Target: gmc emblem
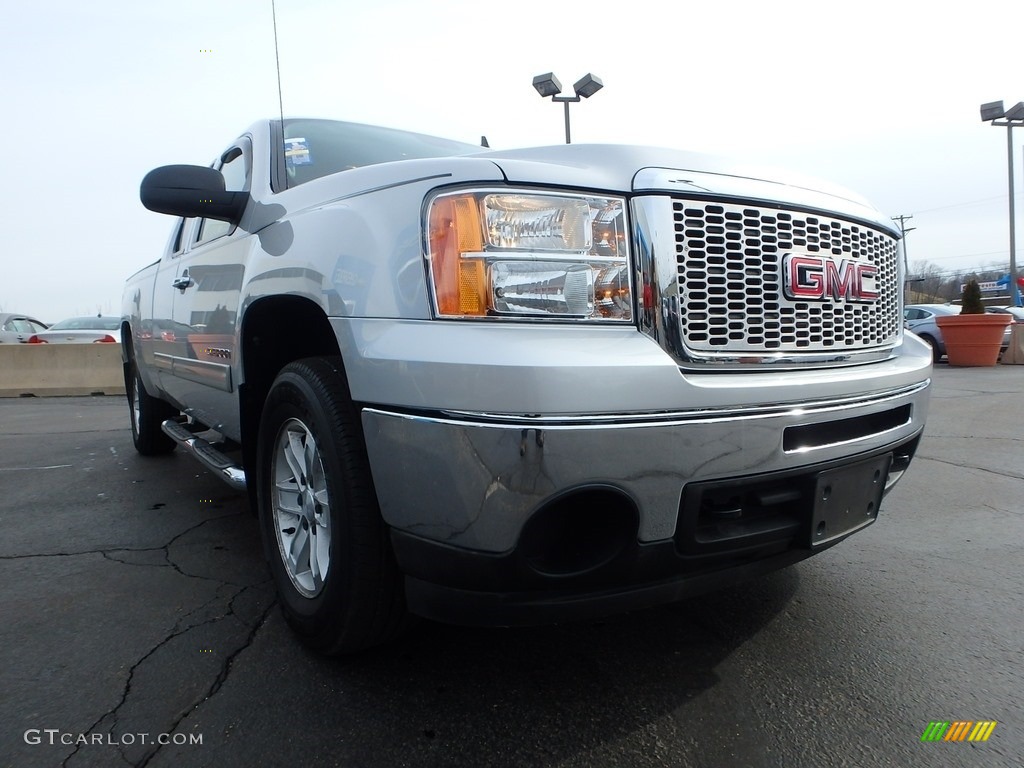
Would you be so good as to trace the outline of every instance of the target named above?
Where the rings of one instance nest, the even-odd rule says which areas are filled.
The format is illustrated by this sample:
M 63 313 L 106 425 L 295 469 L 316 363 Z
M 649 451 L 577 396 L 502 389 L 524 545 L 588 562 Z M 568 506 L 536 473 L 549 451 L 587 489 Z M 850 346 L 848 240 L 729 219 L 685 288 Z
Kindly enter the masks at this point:
M 784 256 L 782 264 L 785 296 L 793 300 L 826 300 L 872 302 L 877 300 L 879 296 L 877 280 L 878 268 L 870 264 L 849 259 L 834 259 L 829 257 L 790 253 Z

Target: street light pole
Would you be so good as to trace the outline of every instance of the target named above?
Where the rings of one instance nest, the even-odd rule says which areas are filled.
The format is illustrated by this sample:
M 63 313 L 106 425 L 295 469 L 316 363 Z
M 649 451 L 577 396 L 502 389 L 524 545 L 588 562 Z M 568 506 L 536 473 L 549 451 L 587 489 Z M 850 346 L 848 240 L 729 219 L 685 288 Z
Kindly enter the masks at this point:
M 1007 127 L 1008 184 L 1009 210 L 1009 237 L 1010 259 L 1010 278 L 1013 306 L 1021 306 L 1019 286 L 1017 284 L 1015 253 L 1015 209 L 1013 147 L 1013 141 L 1012 136 L 1013 124 L 1008 122 Z
M 570 125 L 569 108 L 569 104 L 581 101 L 581 97 L 578 95 L 572 97 L 556 95 L 552 95 L 551 98 L 553 102 L 560 102 L 564 104 L 565 141 L 566 145 L 571 143 Z
M 571 143 L 569 103 L 578 102 L 583 98 L 588 98 L 603 87 L 603 83 L 598 77 L 588 73 L 574 84 L 574 96 L 561 96 L 561 84 L 552 72 L 534 77 L 533 82 L 534 87 L 542 97 L 549 97 L 555 102 L 564 103 L 565 141 L 566 145 Z
M 1007 128 L 1008 183 L 1009 211 L 1009 276 L 1014 306 L 1021 306 L 1020 290 L 1017 284 L 1015 222 L 1013 147 L 1012 131 L 1014 127 L 1024 125 L 1024 102 L 1019 102 L 1008 110 L 1004 110 L 1002 101 L 982 104 L 980 109 L 982 121 L 992 125 Z

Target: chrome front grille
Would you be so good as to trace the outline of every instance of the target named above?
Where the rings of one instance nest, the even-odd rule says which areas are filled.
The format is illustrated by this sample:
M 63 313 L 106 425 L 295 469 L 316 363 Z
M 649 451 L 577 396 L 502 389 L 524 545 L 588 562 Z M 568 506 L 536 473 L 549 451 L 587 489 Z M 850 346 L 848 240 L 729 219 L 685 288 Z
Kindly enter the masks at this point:
M 684 354 L 702 361 L 795 353 L 855 353 L 892 347 L 900 337 L 898 241 L 889 234 L 868 226 L 824 215 L 757 206 L 673 199 L 672 205 L 678 292 L 678 325 Z M 875 283 L 878 299 L 868 302 L 828 296 L 822 300 L 795 300 L 786 296 L 782 262 L 787 254 L 808 255 L 869 265 L 877 270 Z

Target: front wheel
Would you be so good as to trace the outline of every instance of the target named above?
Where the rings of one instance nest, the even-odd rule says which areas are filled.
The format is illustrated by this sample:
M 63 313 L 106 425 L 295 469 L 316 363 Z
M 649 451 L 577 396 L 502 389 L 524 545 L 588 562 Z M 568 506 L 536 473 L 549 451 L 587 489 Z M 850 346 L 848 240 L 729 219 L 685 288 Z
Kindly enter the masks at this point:
M 352 404 L 340 359 L 311 358 L 287 365 L 276 378 L 265 403 L 258 436 L 258 504 L 264 545 L 285 617 L 292 629 L 310 646 L 325 654 L 348 653 L 384 642 L 398 632 L 406 616 L 400 577 L 391 549 L 389 535 L 378 508 L 357 413 Z

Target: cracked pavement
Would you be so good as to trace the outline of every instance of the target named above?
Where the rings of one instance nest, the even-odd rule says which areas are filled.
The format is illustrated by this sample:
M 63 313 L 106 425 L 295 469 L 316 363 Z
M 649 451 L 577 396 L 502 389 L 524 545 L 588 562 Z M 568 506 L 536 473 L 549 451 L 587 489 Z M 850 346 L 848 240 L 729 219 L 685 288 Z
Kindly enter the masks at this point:
M 0 643 L 6 660 L 0 677 L 5 703 L 20 702 L 20 707 L 4 712 L 2 765 L 145 765 L 161 746 L 138 735 L 173 733 L 194 709 L 220 689 L 236 656 L 249 645 L 273 605 L 273 593 L 260 552 L 257 528 L 241 494 L 232 493 L 183 455 L 154 460 L 138 457 L 125 437 L 122 398 L 80 398 L 39 401 L 0 401 L 0 429 L 4 447 L 0 470 L 0 521 L 9 523 L 0 546 L 0 581 L 2 588 Z M 55 744 L 25 744 L 25 730 L 59 729 Z M 80 741 L 79 734 L 104 743 L 60 744 L 60 740 Z
M 0 399 L 0 768 L 47 766 L 478 766 L 1019 766 L 1024 744 L 1024 439 L 1020 409 L 1024 367 L 954 369 L 936 368 L 930 422 L 915 463 L 882 508 L 878 523 L 819 556 L 749 584 L 666 607 L 594 622 L 514 630 L 458 628 L 422 622 L 388 647 L 342 659 L 321 659 L 299 646 L 279 615 L 248 503 L 183 454 L 147 459 L 133 453 L 123 398 Z M 923 744 L 919 737 L 930 720 L 993 719 L 999 723 L 985 744 Z M 165 732 L 186 743 L 141 743 Z

